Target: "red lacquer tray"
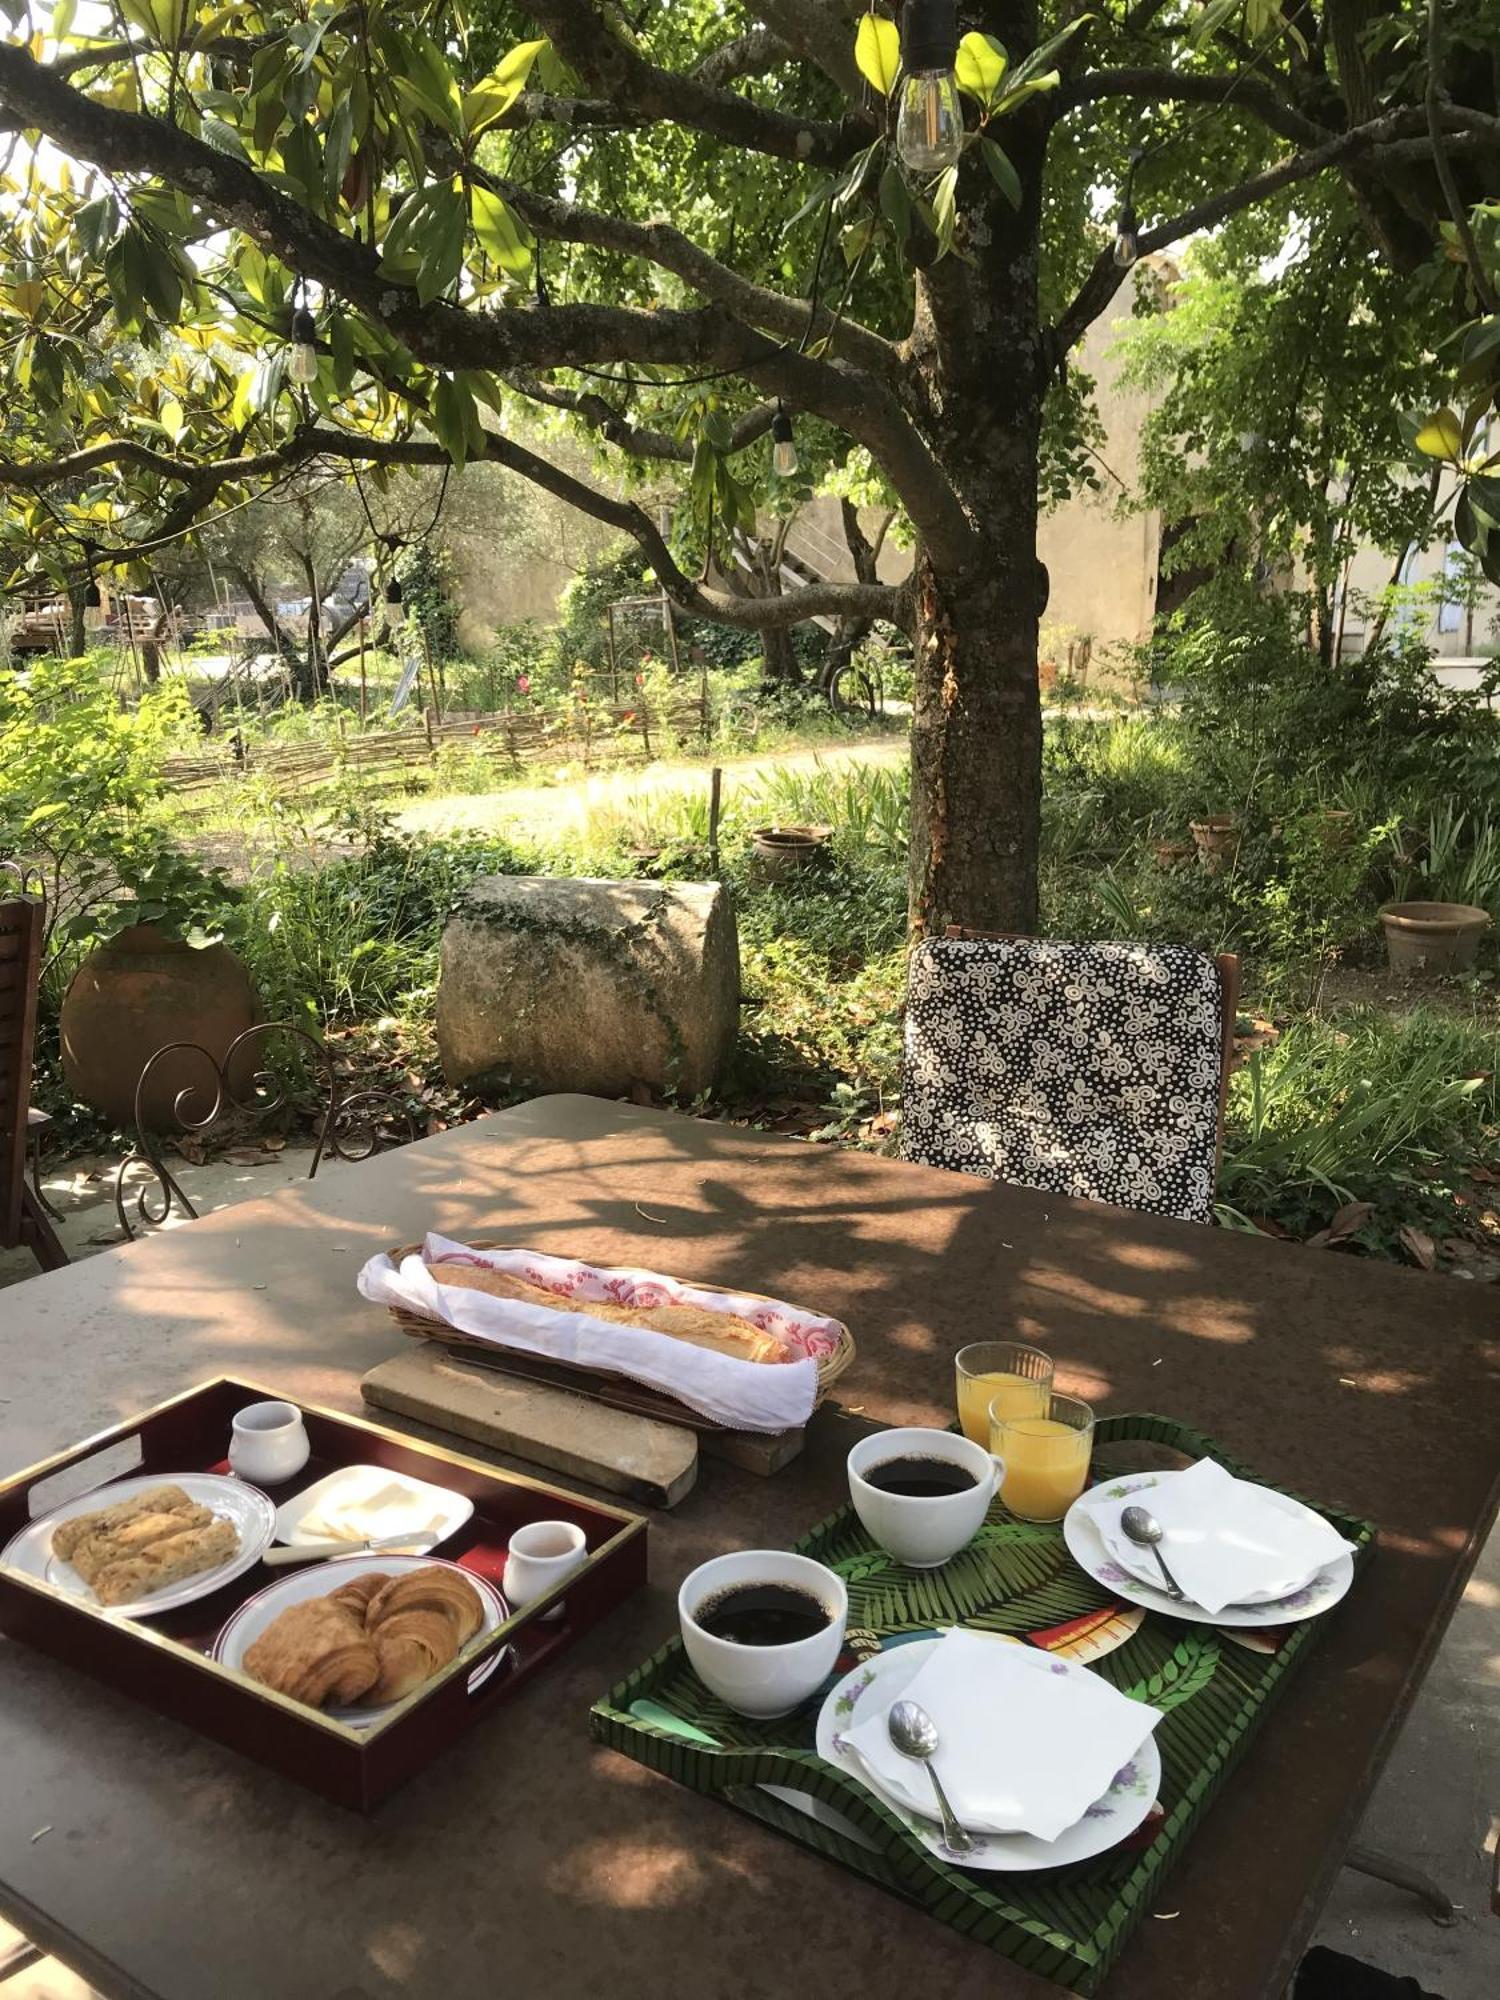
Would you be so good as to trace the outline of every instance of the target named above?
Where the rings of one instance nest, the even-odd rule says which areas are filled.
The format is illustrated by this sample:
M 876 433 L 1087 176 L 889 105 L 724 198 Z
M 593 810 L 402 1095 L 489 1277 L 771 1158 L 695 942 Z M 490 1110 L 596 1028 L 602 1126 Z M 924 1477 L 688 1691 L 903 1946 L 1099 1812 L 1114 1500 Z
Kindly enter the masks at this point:
M 510 1535 L 529 1521 L 554 1518 L 575 1523 L 587 1537 L 588 1561 L 562 1587 L 563 1615 L 543 1621 L 555 1600 L 539 1598 L 402 1703 L 383 1722 L 357 1730 L 291 1700 L 208 1658 L 208 1650 L 231 1612 L 285 1571 L 256 1566 L 213 1594 L 148 1622 L 112 1617 L 47 1583 L 0 1566 L 0 1629 L 348 1807 L 366 1811 L 455 1742 L 646 1580 L 645 1518 L 403 1436 L 377 1424 L 300 1404 L 313 1451 L 307 1468 L 270 1495 L 279 1503 L 340 1466 L 370 1462 L 460 1492 L 475 1503 L 470 1522 L 433 1552 L 500 1585 Z M 242 1378 L 218 1378 L 0 1483 L 0 1548 L 33 1519 L 97 1483 L 135 1473 L 224 1472 L 231 1419 L 245 1405 L 283 1392 Z M 506 1646 L 510 1656 L 485 1679 L 476 1670 Z

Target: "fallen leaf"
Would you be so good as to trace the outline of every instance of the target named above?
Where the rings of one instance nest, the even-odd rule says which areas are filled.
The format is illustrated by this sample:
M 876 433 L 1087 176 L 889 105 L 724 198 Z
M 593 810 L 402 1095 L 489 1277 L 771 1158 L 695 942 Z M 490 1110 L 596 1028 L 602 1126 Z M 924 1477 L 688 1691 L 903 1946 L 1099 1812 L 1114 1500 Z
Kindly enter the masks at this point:
M 241 1146 L 227 1149 L 224 1155 L 224 1159 L 235 1164 L 256 1165 L 267 1163 L 267 1154 L 257 1147 Z
M 1500 1171 L 1490 1167 L 1481 1165 L 1469 1169 L 1467 1177 L 1473 1181 L 1488 1184 L 1500 1184 Z
M 1357 1201 L 1346 1204 L 1337 1211 L 1327 1227 L 1307 1239 L 1308 1247 L 1328 1247 L 1351 1238 L 1367 1222 L 1374 1211 L 1374 1204 L 1367 1201 Z
M 1424 1270 L 1430 1271 L 1436 1268 L 1436 1247 L 1431 1236 L 1411 1225 L 1403 1225 L 1399 1232 L 1399 1240 L 1413 1260 Z
M 284 1135 L 271 1134 L 265 1136 L 261 1142 L 264 1151 L 275 1154 L 285 1150 L 287 1142 Z

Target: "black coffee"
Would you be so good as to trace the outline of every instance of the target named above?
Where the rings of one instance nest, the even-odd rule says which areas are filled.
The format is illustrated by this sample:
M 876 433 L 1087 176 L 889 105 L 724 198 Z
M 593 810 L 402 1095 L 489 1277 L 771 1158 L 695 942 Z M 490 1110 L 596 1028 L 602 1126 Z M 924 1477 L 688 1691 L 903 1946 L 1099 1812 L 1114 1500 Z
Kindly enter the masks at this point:
M 943 1458 L 915 1455 L 905 1455 L 888 1460 L 862 1472 L 860 1476 L 879 1491 L 902 1497 L 946 1497 L 972 1490 L 978 1484 L 975 1475 L 967 1466 Z
M 704 1604 L 693 1615 L 697 1625 L 714 1637 L 742 1645 L 771 1646 L 790 1644 L 813 1636 L 831 1623 L 831 1614 L 826 1605 L 810 1593 L 781 1583 L 750 1583 L 732 1588 Z

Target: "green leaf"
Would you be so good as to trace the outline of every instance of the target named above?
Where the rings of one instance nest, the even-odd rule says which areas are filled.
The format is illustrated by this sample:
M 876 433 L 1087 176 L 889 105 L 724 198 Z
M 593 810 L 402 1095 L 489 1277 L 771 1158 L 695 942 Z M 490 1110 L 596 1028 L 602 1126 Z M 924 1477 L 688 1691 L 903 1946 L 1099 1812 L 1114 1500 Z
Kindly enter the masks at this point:
M 408 63 L 393 70 L 393 80 L 399 94 L 425 112 L 455 138 L 461 137 L 463 131 L 462 98 L 457 82 L 441 49 L 425 34 L 414 32 L 405 37 Z
M 960 42 L 955 65 L 957 87 L 986 107 L 992 103 L 1008 65 L 1008 55 L 1002 44 L 994 37 L 976 32 L 965 33 Z
M 431 192 L 429 208 L 432 219 L 432 233 L 424 242 L 416 280 L 418 299 L 425 305 L 443 295 L 454 285 L 462 267 L 467 218 L 467 205 L 462 184 L 455 182 L 437 185 Z
M 855 41 L 855 59 L 861 74 L 882 95 L 889 97 L 900 71 L 900 37 L 895 23 L 867 11 L 861 18 Z
M 355 367 L 355 356 L 352 321 L 347 313 L 335 311 L 326 316 L 326 327 L 332 359 L 332 376 L 335 389 L 341 394 L 347 394 L 353 383 Z
M 1458 417 L 1451 408 L 1445 407 L 1428 418 L 1417 432 L 1414 441 L 1417 450 L 1429 457 L 1452 460 L 1457 458 L 1462 448 L 1462 432 Z
M 835 213 L 843 214 L 859 196 L 876 161 L 884 149 L 884 142 L 878 139 L 855 156 L 834 199 Z
M 158 421 L 163 429 L 174 441 L 180 437 L 185 427 L 185 418 L 182 405 L 176 397 L 168 396 L 162 399 L 158 412 Z
M 511 208 L 499 195 L 484 187 L 475 184 L 470 191 L 470 210 L 475 234 L 482 248 L 502 269 L 514 273 L 524 273 L 529 267 L 531 259 L 528 233 Z
M 491 74 L 463 96 L 461 106 L 462 123 L 470 138 L 477 137 L 503 117 L 524 89 L 535 61 L 549 45 L 545 38 L 520 43 L 511 50 Z
M 1008 155 L 994 140 L 986 136 L 981 143 L 982 158 L 991 175 L 1014 208 L 1019 209 L 1022 203 L 1023 191 L 1019 176 Z
M 903 249 L 909 236 L 911 223 L 911 197 L 898 162 L 893 157 L 887 164 L 882 174 L 879 186 L 879 201 L 881 210 L 893 233 L 898 249 Z
M 56 42 L 60 43 L 65 42 L 71 32 L 77 9 L 77 0 L 56 0 L 52 13 L 50 32 Z
M 1090 13 L 1084 13 L 1074 18 L 1064 28 L 1031 51 L 1017 66 L 1010 76 L 1011 91 L 1045 71 L 1074 35 L 1087 23 L 1096 17 Z M 1043 87 L 1056 87 L 1049 83 Z M 1237 6 L 1240 0 L 1233 0 Z
M 1061 81 L 1060 72 L 1054 69 L 1017 83 L 1002 96 L 993 108 L 993 116 L 1006 116 L 1034 95 L 1045 93 L 1057 88 Z
M 432 396 L 431 414 L 434 430 L 457 470 L 462 471 L 468 459 L 483 449 L 483 434 L 473 397 L 466 385 L 455 377 L 443 376 L 438 380 Z

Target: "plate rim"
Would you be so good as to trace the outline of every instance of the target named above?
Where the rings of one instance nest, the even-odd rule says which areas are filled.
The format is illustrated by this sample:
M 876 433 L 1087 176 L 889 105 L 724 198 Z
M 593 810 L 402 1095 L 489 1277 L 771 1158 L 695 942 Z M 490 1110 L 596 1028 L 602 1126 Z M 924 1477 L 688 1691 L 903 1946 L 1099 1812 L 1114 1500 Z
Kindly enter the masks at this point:
M 296 1538 L 300 1528 L 283 1531 L 280 1517 L 285 1509 L 301 1504 L 322 1488 L 352 1471 L 365 1470 L 380 1472 L 388 1477 L 403 1479 L 441 1495 L 455 1506 L 464 1510 L 431 1546 L 436 1547 L 448 1540 L 472 1519 L 475 1509 L 474 1500 L 450 1487 L 441 1486 L 438 1482 L 364 1461 L 356 1461 L 348 1465 L 336 1467 L 277 1505 L 272 1541 L 287 1547 L 304 1546 Z
M 1123 1843 L 1145 1823 L 1158 1799 L 1164 1769 L 1153 1729 L 1136 1755 L 1154 1761 L 1155 1775 L 1145 1786 L 1146 1804 L 1138 1819 L 1118 1832 L 1108 1843 L 1086 1853 L 1062 1859 L 956 1857 L 942 1848 L 940 1823 L 923 1821 L 901 1801 L 890 1798 L 856 1762 L 837 1762 L 816 1750 L 823 1762 L 860 1786 L 905 1823 L 927 1851 L 947 1866 L 993 1873 L 1032 1873 L 1070 1867 L 1106 1854 Z M 945 1635 L 939 1634 L 930 1639 L 911 1640 L 886 1649 L 840 1673 L 819 1708 L 815 1728 L 817 1737 L 823 1736 L 825 1717 L 850 1676 L 910 1652 L 919 1661 Z M 976 1836 L 987 1843 L 1024 1839 L 1046 1846 L 1035 1834 L 985 1834 Z M 1077 1663 L 1080 1671 L 1091 1671 L 1085 1663 Z
M 1185 1622 L 1229 1629 L 1273 1629 L 1319 1617 L 1340 1603 L 1354 1583 L 1355 1556 L 1347 1550 L 1313 1574 L 1334 1579 L 1326 1602 L 1289 1607 L 1289 1599 L 1308 1587 L 1305 1583 L 1283 1599 L 1225 1607 L 1213 1614 L 1193 1601 L 1181 1602 L 1123 1570 L 1114 1560 L 1081 1496 L 1071 1504 L 1061 1524 L 1067 1553 L 1099 1587 L 1140 1608 Z M 1155 1487 L 1163 1472 L 1145 1470 L 1117 1475 L 1107 1483 L 1114 1484 L 1127 1479 L 1145 1480 Z M 1315 1512 L 1308 1504 L 1254 1479 L 1248 1482 L 1281 1500 Z M 1120 1569 L 1126 1583 L 1097 1575 L 1097 1566 L 1106 1561 Z M 1096 1556 L 1086 1537 L 1092 1537 L 1102 1554 Z M 1167 1476 L 1188 1468 L 1167 1468 Z
M 477 1572 L 465 1570 L 451 1559 L 394 1552 L 352 1552 L 346 1555 L 327 1558 L 289 1576 L 275 1578 L 233 1610 L 215 1635 L 206 1657 L 214 1664 L 240 1676 L 247 1670 L 225 1658 L 224 1647 L 235 1625 L 264 1598 L 317 1569 L 326 1571 L 348 1563 L 359 1563 L 368 1568 L 387 1564 L 427 1566 L 433 1563 L 458 1571 L 486 1597 L 492 1601 L 489 1608 L 498 1614 L 496 1625 L 476 1633 L 468 1645 L 472 1647 L 489 1638 L 515 1615 L 499 1586 Z M 328 1721 L 361 1733 L 386 1723 L 397 1708 L 424 1693 L 425 1683 L 395 1701 L 370 1710 L 360 1711 L 346 1707 L 312 1710 Z M 513 1648 L 508 1641 L 483 1662 L 478 1679 L 470 1682 L 469 1691 L 474 1694 L 502 1664 Z M 461 1650 L 454 1664 L 461 1660 L 468 1647 Z M 312 1704 L 296 1703 L 298 1707 L 312 1709 Z
M 143 1619 L 179 1609 L 225 1586 L 255 1566 L 274 1539 L 276 1503 L 258 1486 L 233 1474 L 194 1470 L 126 1473 L 48 1511 L 17 1531 L 0 1550 L 0 1561 L 93 1613 L 108 1618 Z M 236 1554 L 212 1569 L 194 1574 L 147 1596 L 116 1605 L 102 1605 L 92 1587 L 79 1580 L 81 1588 L 47 1575 L 52 1563 L 50 1535 L 56 1526 L 98 1507 L 117 1504 L 104 1497 L 120 1488 L 136 1489 L 185 1481 L 206 1481 L 251 1498 L 253 1509 L 261 1518 L 256 1533 L 247 1536 Z M 48 1538 L 39 1569 L 24 1568 L 14 1552 L 41 1535 Z M 59 1567 L 72 1569 L 57 1557 Z

